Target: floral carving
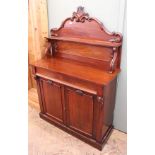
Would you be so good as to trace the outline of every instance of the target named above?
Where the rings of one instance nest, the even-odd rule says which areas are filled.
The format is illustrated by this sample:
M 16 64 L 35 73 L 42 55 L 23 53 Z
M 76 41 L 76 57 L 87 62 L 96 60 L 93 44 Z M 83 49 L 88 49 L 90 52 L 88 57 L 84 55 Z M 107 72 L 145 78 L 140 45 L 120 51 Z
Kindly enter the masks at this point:
M 77 12 L 73 12 L 73 15 L 71 19 L 73 22 L 74 18 L 76 22 L 82 22 L 82 23 L 86 21 L 84 20 L 89 20 L 90 18 L 89 19 L 89 14 L 84 12 L 84 7 L 81 6 L 77 8 Z
M 121 34 L 113 32 L 113 33 L 110 34 L 113 35 L 115 38 L 110 39 L 109 41 L 112 42 L 121 42 L 122 41 L 122 37 Z

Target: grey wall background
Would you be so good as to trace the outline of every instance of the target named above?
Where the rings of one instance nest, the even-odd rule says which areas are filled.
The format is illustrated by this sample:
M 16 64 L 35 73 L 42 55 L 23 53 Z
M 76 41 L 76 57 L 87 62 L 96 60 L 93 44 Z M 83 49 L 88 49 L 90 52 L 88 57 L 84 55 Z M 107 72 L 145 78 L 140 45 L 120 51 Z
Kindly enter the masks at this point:
M 124 38 L 123 42 L 122 53 L 122 58 L 121 67 L 122 71 L 119 76 L 118 81 L 117 93 L 116 98 L 116 104 L 114 114 L 114 127 L 119 130 L 126 132 L 127 130 L 127 81 L 126 60 L 127 62 L 126 55 L 127 50 L 126 43 L 126 0 L 73 0 L 47 0 L 48 6 L 48 12 L 49 30 L 49 32 L 51 28 L 55 28 L 59 27 L 63 20 L 68 17 L 72 16 L 72 12 L 76 10 L 78 6 L 84 6 L 86 11 L 87 12 L 88 12 L 90 16 L 98 18 L 105 26 L 109 31 L 121 32 L 122 33 Z
M 114 114 L 114 127 L 122 131 L 127 132 L 127 35 L 126 37 L 127 31 L 126 13 L 125 11 L 124 22 L 124 28 L 122 34 L 123 32 L 123 42 L 122 51 L 121 66 L 121 70 L 122 70 L 119 76 L 118 81 L 117 89 L 116 100 L 116 104 Z

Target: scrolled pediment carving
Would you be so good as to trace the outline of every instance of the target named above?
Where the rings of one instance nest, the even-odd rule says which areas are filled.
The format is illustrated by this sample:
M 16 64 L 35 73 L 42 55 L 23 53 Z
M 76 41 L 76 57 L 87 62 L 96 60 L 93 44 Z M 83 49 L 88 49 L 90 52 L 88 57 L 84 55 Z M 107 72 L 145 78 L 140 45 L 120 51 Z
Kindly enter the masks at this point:
M 89 14 L 84 11 L 84 7 L 80 6 L 77 8 L 77 12 L 73 12 L 73 14 L 71 18 L 72 22 L 74 20 L 77 22 L 82 22 L 82 23 L 86 21 L 84 20 L 89 20 L 90 19 Z
M 108 31 L 105 27 L 104 24 L 97 19 L 93 17 L 90 17 L 89 14 L 84 11 L 84 7 L 80 6 L 77 9 L 77 11 L 73 12 L 72 16 L 67 18 L 64 20 L 59 28 L 52 28 L 50 32 L 52 37 L 55 36 L 53 37 L 65 36 L 66 38 L 66 32 L 67 32 L 71 33 L 67 36 L 73 37 L 73 38 L 78 36 L 74 34 L 76 34 L 81 31 L 85 33 L 85 36 L 90 36 L 91 33 L 92 38 L 96 38 L 101 40 L 101 39 L 111 43 L 121 43 L 122 41 L 122 36 L 120 33 L 112 32 Z M 91 27 L 93 27 L 93 31 L 97 31 L 95 32 L 97 33 L 91 32 L 92 31 Z M 71 25 L 72 23 L 72 29 L 70 29 Z M 86 31 L 83 29 L 85 26 L 86 30 Z M 77 29 L 78 27 L 78 31 Z

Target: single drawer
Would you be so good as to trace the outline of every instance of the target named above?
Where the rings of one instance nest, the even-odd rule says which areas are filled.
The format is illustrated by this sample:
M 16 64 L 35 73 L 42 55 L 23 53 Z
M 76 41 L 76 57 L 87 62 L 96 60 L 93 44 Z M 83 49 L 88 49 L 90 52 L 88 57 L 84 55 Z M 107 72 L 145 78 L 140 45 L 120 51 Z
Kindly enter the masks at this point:
M 67 86 L 72 87 L 76 89 L 80 89 L 81 90 L 95 95 L 102 96 L 103 96 L 103 87 L 102 85 L 98 85 L 94 83 L 87 81 L 81 80 L 77 78 L 74 78 L 64 74 L 53 72 L 46 69 L 41 68 L 37 67 L 36 69 L 36 73 L 35 73 L 36 75 L 44 78 L 49 79 L 51 80 Z

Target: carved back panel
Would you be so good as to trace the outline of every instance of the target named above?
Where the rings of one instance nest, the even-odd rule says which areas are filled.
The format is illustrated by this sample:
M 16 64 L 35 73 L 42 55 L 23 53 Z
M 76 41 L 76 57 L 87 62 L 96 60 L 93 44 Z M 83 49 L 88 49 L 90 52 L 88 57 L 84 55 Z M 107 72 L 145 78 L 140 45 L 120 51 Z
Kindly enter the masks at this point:
M 84 12 L 84 8 L 82 7 L 78 7 L 77 12 L 73 13 L 72 17 L 66 19 L 58 29 L 51 29 L 51 39 L 52 37 L 56 46 L 53 47 L 57 48 L 55 50 L 54 56 L 61 57 L 75 60 L 92 66 L 95 67 L 112 72 L 115 68 L 119 68 L 121 52 L 121 48 L 122 38 L 121 34 L 108 32 L 103 25 L 103 24 L 96 19 L 91 17 L 89 17 L 89 14 Z

